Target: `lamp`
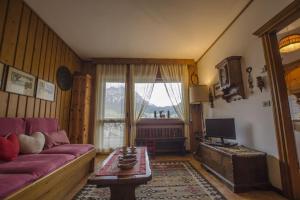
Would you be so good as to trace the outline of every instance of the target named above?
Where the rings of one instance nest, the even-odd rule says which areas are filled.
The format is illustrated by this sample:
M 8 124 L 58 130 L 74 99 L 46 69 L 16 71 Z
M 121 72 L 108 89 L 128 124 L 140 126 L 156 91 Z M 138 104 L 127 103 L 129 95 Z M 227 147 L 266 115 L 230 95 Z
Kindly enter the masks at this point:
M 288 35 L 282 38 L 279 42 L 279 48 L 281 53 L 287 53 L 295 51 L 299 49 L 300 49 L 300 34 L 291 34 L 293 35 Z
M 191 86 L 189 89 L 190 100 L 190 104 L 198 104 L 202 102 L 209 102 L 209 90 L 207 85 L 194 85 L 196 86 Z

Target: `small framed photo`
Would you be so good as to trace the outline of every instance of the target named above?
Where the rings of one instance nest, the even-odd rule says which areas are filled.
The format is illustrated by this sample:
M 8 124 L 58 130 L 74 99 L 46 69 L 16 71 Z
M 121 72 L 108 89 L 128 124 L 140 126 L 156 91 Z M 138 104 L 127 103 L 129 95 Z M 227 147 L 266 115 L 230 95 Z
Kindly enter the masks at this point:
M 40 79 L 38 79 L 37 87 L 36 98 L 37 98 L 49 101 L 54 101 L 55 97 L 55 85 L 53 83 Z
M 1 90 L 3 85 L 4 79 L 4 72 L 5 64 L 1 63 L 0 64 L 0 88 Z
M 27 96 L 34 96 L 36 77 L 34 76 L 19 70 L 13 67 L 9 66 L 7 75 L 6 86 L 5 91 L 8 92 L 14 93 Z
M 217 98 L 221 97 L 223 95 L 223 91 L 222 91 L 220 83 L 215 83 L 217 84 L 213 84 L 214 97 Z

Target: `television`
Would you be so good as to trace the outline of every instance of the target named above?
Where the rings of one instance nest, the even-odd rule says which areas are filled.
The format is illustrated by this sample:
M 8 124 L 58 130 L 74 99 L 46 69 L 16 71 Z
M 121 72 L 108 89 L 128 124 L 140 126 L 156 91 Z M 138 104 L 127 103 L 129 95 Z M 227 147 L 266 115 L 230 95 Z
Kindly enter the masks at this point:
M 231 143 L 226 143 L 225 144 L 224 139 L 236 139 L 235 125 L 234 120 L 233 118 L 223 118 L 221 119 L 206 119 L 205 123 L 206 125 L 206 137 L 210 137 L 219 138 L 221 139 L 221 144 L 222 146 L 227 145 L 235 145 Z

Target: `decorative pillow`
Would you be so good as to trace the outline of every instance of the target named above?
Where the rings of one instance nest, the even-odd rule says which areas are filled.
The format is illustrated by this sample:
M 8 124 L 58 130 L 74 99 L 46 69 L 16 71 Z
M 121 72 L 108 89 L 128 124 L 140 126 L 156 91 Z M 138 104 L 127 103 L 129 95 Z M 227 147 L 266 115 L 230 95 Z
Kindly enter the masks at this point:
M 56 146 L 64 144 L 70 144 L 70 142 L 65 131 L 66 130 L 59 130 L 61 131 L 57 131 L 49 133 L 44 133 L 46 139 L 45 148 L 46 149 Z
M 19 146 L 19 142 L 17 137 L 16 134 L 10 134 L 4 137 L 1 136 L 0 139 L 0 160 L 9 161 L 16 159 L 17 155 L 18 157 L 20 147 Z
M 20 149 L 20 153 L 25 154 L 27 154 L 40 153 L 43 149 L 45 142 L 45 136 L 40 132 L 36 132 L 29 136 L 24 134 L 19 135 Z

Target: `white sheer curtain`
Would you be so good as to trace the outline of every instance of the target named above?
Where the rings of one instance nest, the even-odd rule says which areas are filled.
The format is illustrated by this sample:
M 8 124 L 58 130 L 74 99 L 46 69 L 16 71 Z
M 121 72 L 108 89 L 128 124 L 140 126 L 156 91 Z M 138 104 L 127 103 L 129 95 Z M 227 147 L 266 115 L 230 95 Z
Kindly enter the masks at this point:
M 187 65 L 183 65 L 171 64 L 169 65 L 161 65 L 160 68 L 161 76 L 164 82 L 168 95 L 175 110 L 180 119 L 184 121 L 185 125 L 185 137 L 187 137 L 186 143 L 186 147 L 188 151 L 190 149 L 189 138 L 189 106 L 188 95 L 189 97 L 188 90 L 188 70 Z
M 107 152 L 119 146 L 123 146 L 125 143 L 125 128 L 126 130 L 125 120 L 126 90 L 126 65 L 97 65 L 96 96 L 95 123 L 95 145 L 98 151 L 103 152 Z
M 131 121 L 130 142 L 131 144 L 135 144 L 136 132 L 136 124 L 141 117 L 144 111 L 148 104 L 151 97 L 158 70 L 158 65 L 152 65 L 148 64 L 150 65 L 131 65 L 130 68 L 131 85 L 130 90 L 130 117 Z

